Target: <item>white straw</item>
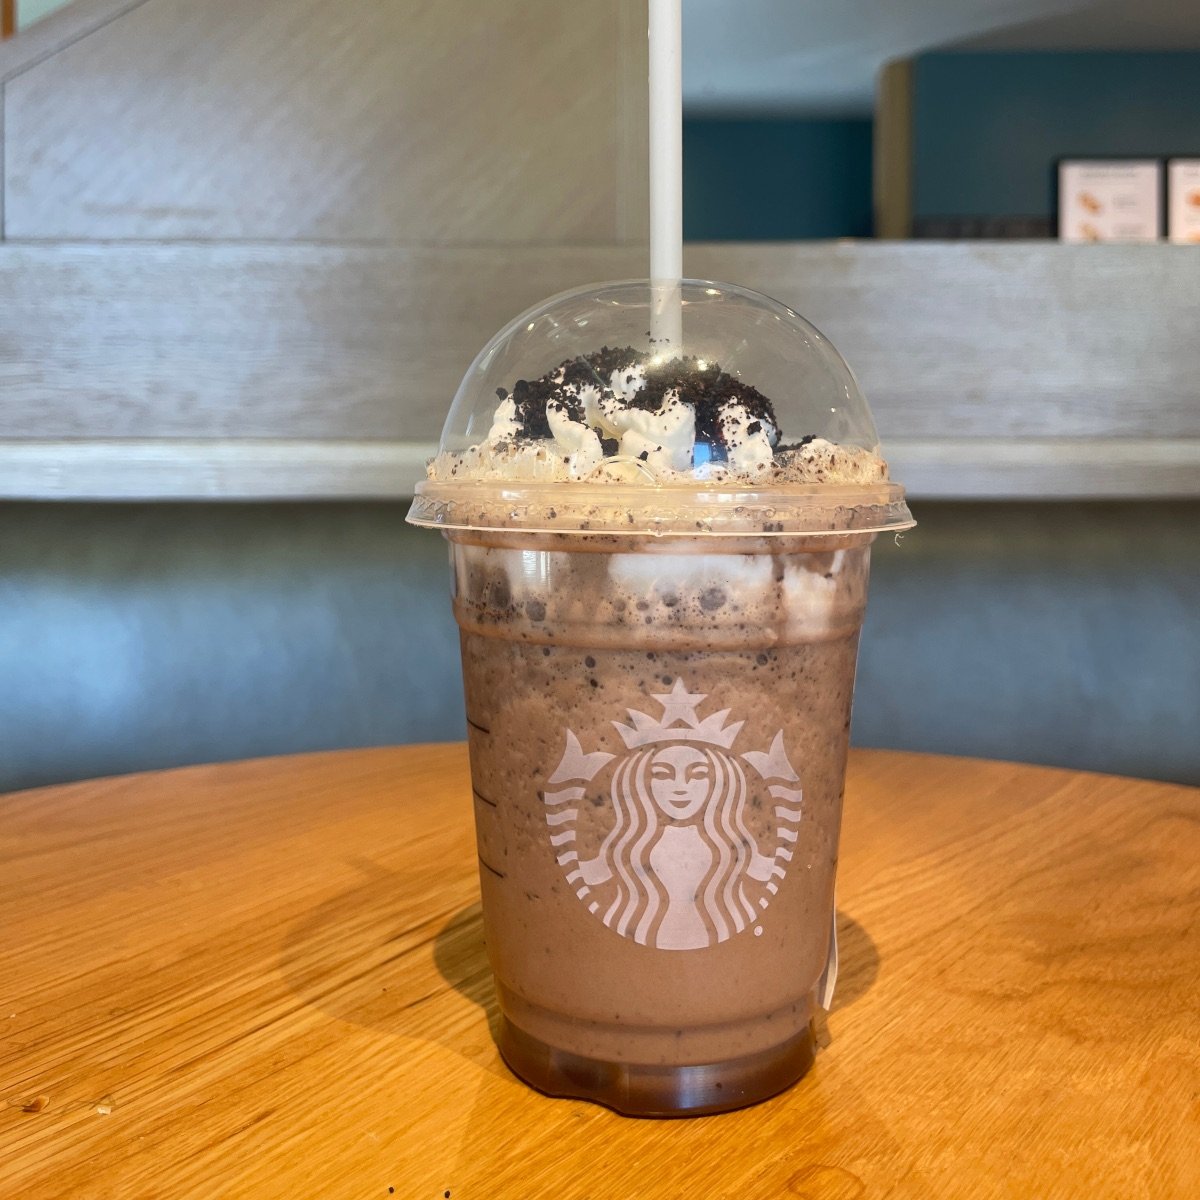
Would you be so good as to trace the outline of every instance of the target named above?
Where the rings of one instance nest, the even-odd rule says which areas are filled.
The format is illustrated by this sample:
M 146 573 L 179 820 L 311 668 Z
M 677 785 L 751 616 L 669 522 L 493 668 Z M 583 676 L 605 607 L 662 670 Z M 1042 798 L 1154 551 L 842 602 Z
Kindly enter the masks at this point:
M 650 194 L 650 273 L 652 288 L 651 334 L 658 352 L 678 352 L 682 347 L 682 326 L 680 284 L 682 276 L 682 117 L 681 94 L 681 0 L 649 0 L 649 172 Z

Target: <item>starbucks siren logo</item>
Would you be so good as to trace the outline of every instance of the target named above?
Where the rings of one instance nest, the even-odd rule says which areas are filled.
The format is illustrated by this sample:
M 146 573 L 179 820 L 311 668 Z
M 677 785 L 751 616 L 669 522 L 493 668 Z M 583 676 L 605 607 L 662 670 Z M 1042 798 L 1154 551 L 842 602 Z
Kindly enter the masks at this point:
M 613 723 L 627 750 L 623 755 L 585 751 L 574 731 L 566 730 L 566 748 L 543 796 L 552 846 L 568 882 L 591 911 L 612 930 L 642 945 L 679 950 L 708 947 L 751 928 L 761 935 L 760 919 L 792 861 L 802 810 L 800 781 L 787 756 L 780 730 L 767 751 L 732 752 L 744 721 L 727 723 L 729 708 L 701 719 L 696 711 L 707 695 L 690 693 L 679 679 L 669 693 L 654 695 L 664 710 L 660 719 L 629 709 L 631 724 Z M 606 816 L 612 821 L 594 856 L 581 858 L 577 841 L 579 806 L 591 782 L 612 762 Z M 746 823 L 748 778 L 740 760 L 748 764 L 773 798 L 775 846 L 763 854 Z

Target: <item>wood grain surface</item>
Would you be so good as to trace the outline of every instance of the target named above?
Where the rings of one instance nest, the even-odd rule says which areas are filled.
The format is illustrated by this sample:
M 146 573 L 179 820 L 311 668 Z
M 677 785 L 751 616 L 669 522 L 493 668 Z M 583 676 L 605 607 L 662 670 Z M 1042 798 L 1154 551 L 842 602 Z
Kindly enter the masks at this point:
M 632 1121 L 582 1103 L 544 1099 L 512 1079 L 498 1059 L 488 1032 L 495 1010 L 481 936 L 465 750 L 459 745 L 345 753 L 197 768 L 52 788 L 0 798 L 0 870 L 5 898 L 0 947 L 0 1192 L 32 1198 L 389 1197 L 465 1200 L 660 1197 L 1071 1197 L 1170 1200 L 1200 1195 L 1200 1035 L 1195 998 L 1200 945 L 1200 791 L 1155 783 L 995 763 L 862 751 L 851 756 L 839 889 L 843 973 L 813 1072 L 785 1096 L 738 1114 L 679 1122 Z
M 15 76 L 143 3 L 148 0 L 70 0 L 19 31 L 19 35 L 0 47 L 0 83 Z
M 233 0 L 76 0 L 0 46 L 0 496 L 56 499 L 385 496 L 407 492 L 467 364 L 495 330 L 534 301 L 584 281 L 641 275 L 646 266 L 645 0 L 565 7 L 550 0 L 485 7 L 466 0 L 266 0 L 252 5 Z M 1200 494 L 1200 338 L 1200 257 L 1170 246 L 1065 247 L 1052 244 L 729 244 L 688 246 L 685 269 L 694 276 L 736 280 L 778 297 L 812 319 L 843 350 L 865 384 L 884 440 L 916 497 L 1156 497 Z M 907 124 L 904 64 L 882 77 L 883 137 L 881 214 L 904 211 L 906 180 L 895 153 Z
M 4 386 L 0 438 L 242 437 L 436 440 L 450 400 L 472 358 L 495 331 L 530 305 L 568 286 L 644 273 L 643 250 L 623 246 L 427 247 L 322 245 L 0 245 L 0 381 Z M 847 244 L 692 244 L 684 268 L 697 278 L 730 279 L 777 297 L 814 321 L 852 363 L 872 404 L 884 440 L 956 438 L 1200 438 L 1196 380 L 1200 375 L 1200 257 L 1176 246 L 978 245 L 882 242 Z
M 238 0 L 149 0 L 115 13 L 97 13 L 86 33 L 60 42 L 6 79 L 5 235 L 13 239 L 378 239 L 417 242 L 614 242 L 645 231 L 628 220 L 645 209 L 644 87 L 628 88 L 628 72 L 645 63 L 645 21 L 630 20 L 644 0 L 567 7 L 553 0 L 481 5 L 473 0 L 262 0 L 250 5 Z
M 0 441 L 0 498 L 29 500 L 408 499 L 437 449 L 437 442 L 227 438 L 206 440 L 173 439 L 29 440 Z M 1200 496 L 1200 439 L 974 439 L 888 439 L 885 448 L 893 477 L 903 481 L 911 499 L 1181 498 Z

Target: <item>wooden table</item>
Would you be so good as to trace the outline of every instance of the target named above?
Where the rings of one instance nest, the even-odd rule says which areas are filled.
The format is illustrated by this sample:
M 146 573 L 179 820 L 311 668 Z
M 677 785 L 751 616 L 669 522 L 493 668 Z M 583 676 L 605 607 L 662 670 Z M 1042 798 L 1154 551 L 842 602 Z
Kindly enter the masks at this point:
M 460 745 L 331 754 L 188 769 L 44 789 L 0 798 L 0 1195 L 16 1197 L 432 1199 L 758 1197 L 1121 1197 L 1200 1197 L 1200 790 L 993 762 L 857 751 L 851 762 L 839 889 L 842 976 L 814 1071 L 788 1094 L 749 1111 L 689 1121 L 632 1121 L 584 1103 L 545 1099 L 512 1079 L 488 1037 L 494 1007 L 480 929 L 468 776 Z

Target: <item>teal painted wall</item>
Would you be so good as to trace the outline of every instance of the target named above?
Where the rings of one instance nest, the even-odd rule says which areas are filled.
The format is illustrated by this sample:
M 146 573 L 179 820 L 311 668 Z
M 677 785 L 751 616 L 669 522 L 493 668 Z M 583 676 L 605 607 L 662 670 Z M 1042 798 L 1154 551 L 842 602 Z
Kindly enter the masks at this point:
M 18 29 L 22 29 L 48 15 L 70 0 L 17 0 L 16 7 L 16 21 Z
M 872 121 L 865 119 L 829 120 L 749 119 L 687 119 L 684 123 L 684 231 L 686 240 L 793 240 L 870 236 L 872 229 Z
M 1141 156 L 1200 155 L 1200 53 L 1062 52 L 929 53 L 916 59 L 914 70 L 914 213 L 915 217 L 1051 215 L 1054 205 L 1054 163 L 1062 156 Z
M 917 57 L 914 70 L 914 217 L 1052 216 L 1054 205 L 1054 163 L 1062 156 L 1200 156 L 1200 52 L 944 52 Z M 685 236 L 688 240 L 786 240 L 870 236 L 872 229 L 872 125 L 868 119 L 690 119 L 684 122 Z
M 0 505 L 0 790 L 176 764 L 339 747 L 463 737 L 456 633 L 449 612 L 445 547 L 439 537 L 404 527 L 402 504 Z M 1200 504 L 918 504 L 919 527 L 900 543 L 880 542 L 861 658 L 853 737 L 858 744 L 998 757 L 1200 783 Z M 693 239 L 855 236 L 866 232 L 870 205 L 870 128 L 866 122 L 688 122 L 685 133 L 687 235 Z M 1017 138 L 1003 202 L 1025 213 L 1048 179 L 1029 145 L 1043 134 L 1032 109 L 1019 136 L 996 118 L 995 143 Z M 997 180 L 992 160 L 943 153 L 922 165 L 944 189 L 930 194 L 962 211 L 965 177 L 981 205 Z M 934 126 L 960 132 L 967 115 L 938 111 Z M 958 55 L 924 75 L 970 66 Z M 968 70 L 958 84 L 987 82 Z M 1076 144 L 1054 152 L 1099 151 Z
M 403 525 L 404 507 L 383 505 L 159 505 L 0 505 L 0 790 L 75 777 L 312 749 L 458 738 L 464 735 L 454 624 L 449 610 L 447 553 L 439 536 L 421 536 Z

